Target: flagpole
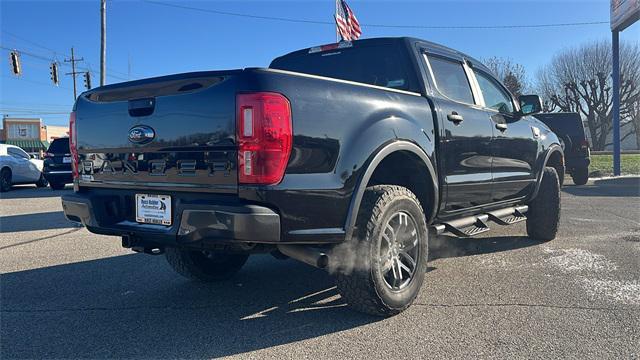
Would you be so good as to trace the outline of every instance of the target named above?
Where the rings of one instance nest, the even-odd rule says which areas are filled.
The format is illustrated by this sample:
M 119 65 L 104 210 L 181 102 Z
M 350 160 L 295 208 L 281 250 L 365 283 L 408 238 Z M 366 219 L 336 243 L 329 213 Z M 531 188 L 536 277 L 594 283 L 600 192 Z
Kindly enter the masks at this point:
M 336 43 L 339 43 L 340 37 L 339 31 L 338 30 L 336 17 L 338 12 L 337 13 L 337 8 L 338 4 L 336 0 L 334 0 L 335 7 L 334 16 L 334 20 L 336 23 L 335 34 L 336 32 Z

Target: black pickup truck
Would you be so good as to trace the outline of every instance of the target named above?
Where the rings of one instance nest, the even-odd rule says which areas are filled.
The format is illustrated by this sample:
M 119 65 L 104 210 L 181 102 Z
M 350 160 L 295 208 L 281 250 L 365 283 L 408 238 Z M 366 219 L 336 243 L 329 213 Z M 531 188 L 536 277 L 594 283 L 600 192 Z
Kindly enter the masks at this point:
M 492 224 L 507 225 L 526 220 L 528 236 L 545 241 L 556 237 L 560 213 L 559 179 L 564 176 L 563 152 L 557 137 L 541 122 L 527 115 L 540 111 L 540 98 L 532 94 L 515 99 L 486 67 L 472 57 L 440 45 L 413 38 L 375 38 L 309 48 L 278 57 L 266 68 L 188 73 L 115 84 L 93 89 L 79 95 L 70 118 L 70 133 L 74 170 L 74 193 L 63 196 L 62 203 L 67 219 L 83 223 L 90 232 L 121 237 L 123 247 L 150 254 L 162 254 L 179 274 L 201 281 L 225 280 L 237 272 L 251 254 L 270 253 L 279 258 L 293 258 L 333 273 L 343 300 L 359 311 L 388 317 L 409 307 L 424 281 L 428 256 L 428 238 L 445 232 L 458 236 L 471 236 L 487 231 Z

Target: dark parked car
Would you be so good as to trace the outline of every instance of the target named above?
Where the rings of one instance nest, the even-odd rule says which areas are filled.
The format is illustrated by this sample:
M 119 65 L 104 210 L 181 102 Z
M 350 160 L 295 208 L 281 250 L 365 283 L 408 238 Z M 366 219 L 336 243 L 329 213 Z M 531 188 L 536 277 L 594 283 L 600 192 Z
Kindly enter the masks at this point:
M 571 176 L 576 185 L 583 185 L 587 183 L 589 178 L 590 150 L 583 123 L 579 113 L 568 112 L 566 113 L 552 113 L 536 114 L 535 117 L 546 124 L 559 138 L 564 149 L 566 170 Z
M 76 174 L 73 193 L 62 197 L 65 215 L 95 233 L 120 236 L 124 247 L 150 254 L 165 254 L 169 264 L 182 276 L 202 281 L 217 281 L 233 276 L 253 253 L 270 253 L 279 258 L 293 258 L 334 273 L 343 300 L 359 311 L 379 315 L 394 315 L 407 308 L 418 294 L 427 270 L 429 233 L 446 233 L 466 237 L 488 231 L 494 224 L 507 225 L 526 220 L 528 236 L 543 241 L 555 238 L 560 216 L 559 177 L 564 176 L 563 153 L 558 138 L 545 124 L 528 115 L 541 111 L 540 97 L 531 94 L 515 99 L 484 65 L 461 52 L 414 38 L 380 38 L 338 43 L 297 51 L 275 59 L 268 68 L 188 73 L 103 86 L 79 95 L 70 118 L 71 148 Z
M 73 182 L 71 162 L 72 160 L 69 144 L 69 137 L 54 139 L 47 150 L 44 157 L 44 176 L 48 181 L 51 189 L 56 190 L 62 189 L 69 183 Z

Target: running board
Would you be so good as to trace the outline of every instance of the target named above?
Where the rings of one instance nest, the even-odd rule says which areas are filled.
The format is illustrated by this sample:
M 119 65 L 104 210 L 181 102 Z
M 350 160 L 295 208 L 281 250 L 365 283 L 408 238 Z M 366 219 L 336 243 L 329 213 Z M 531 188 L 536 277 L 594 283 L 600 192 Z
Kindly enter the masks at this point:
M 435 225 L 434 227 L 438 235 L 447 232 L 459 237 L 468 237 L 477 235 L 491 230 L 487 222 L 490 220 L 500 225 L 511 225 L 526 220 L 524 213 L 528 211 L 528 206 L 522 205 L 523 206 L 510 207 L 472 216 L 461 218 Z

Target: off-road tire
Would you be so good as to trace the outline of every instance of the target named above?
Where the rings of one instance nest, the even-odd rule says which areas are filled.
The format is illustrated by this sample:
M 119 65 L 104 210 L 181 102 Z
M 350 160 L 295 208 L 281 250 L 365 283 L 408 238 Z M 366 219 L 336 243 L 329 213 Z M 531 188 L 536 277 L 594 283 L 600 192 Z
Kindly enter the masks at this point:
M 12 185 L 12 174 L 10 169 L 6 168 L 0 171 L 0 192 L 6 192 L 10 190 Z
M 41 174 L 39 180 L 34 184 L 39 188 L 46 187 L 48 184 L 48 182 L 44 176 L 44 175 Z
M 227 280 L 232 277 L 240 270 L 247 260 L 249 256 L 248 254 L 241 254 L 195 251 L 170 247 L 165 249 L 165 256 L 170 266 L 179 274 L 189 279 L 204 282 L 211 282 Z
M 354 236 L 350 241 L 355 242 L 346 247 L 355 253 L 349 264 L 335 269 L 337 286 L 339 292 L 346 303 L 357 311 L 378 316 L 391 316 L 401 312 L 410 306 L 419 292 L 424 279 L 427 268 L 428 250 L 428 233 L 425 216 L 419 201 L 409 189 L 400 186 L 390 185 L 378 185 L 366 188 L 358 214 Z M 411 217 L 417 234 L 417 252 L 413 276 L 407 285 L 402 289 L 394 291 L 385 283 L 380 253 L 384 228 L 399 211 Z M 341 251 L 339 246 L 335 251 Z M 338 260 L 342 257 L 339 253 Z
M 558 229 L 560 218 L 561 207 L 560 200 L 560 186 L 557 173 L 555 169 L 551 167 L 545 167 L 538 193 L 534 200 L 529 205 L 529 209 L 527 215 L 526 227 L 528 236 L 533 239 L 543 241 L 553 240 L 556 236 Z
M 64 189 L 66 185 L 65 183 L 60 183 L 52 182 L 49 184 L 52 190 L 60 190 Z
M 578 168 L 574 169 L 571 173 L 571 176 L 575 185 L 584 185 L 588 182 L 589 176 L 589 172 L 588 167 L 580 167 L 582 168 Z

